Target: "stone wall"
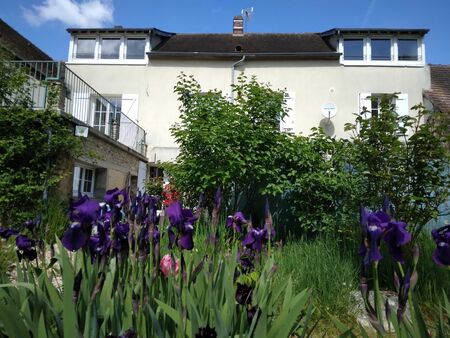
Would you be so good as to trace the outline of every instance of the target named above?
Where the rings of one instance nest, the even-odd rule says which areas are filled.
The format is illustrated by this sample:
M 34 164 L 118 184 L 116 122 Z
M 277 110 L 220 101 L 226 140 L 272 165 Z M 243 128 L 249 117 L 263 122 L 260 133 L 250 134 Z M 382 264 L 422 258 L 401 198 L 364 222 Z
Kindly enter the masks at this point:
M 83 155 L 75 159 L 71 158 L 62 159 L 61 164 L 60 173 L 64 176 L 62 180 L 54 191 L 62 198 L 72 198 L 73 169 L 75 165 L 95 168 L 96 172 L 95 176 L 96 180 L 94 188 L 94 198 L 102 199 L 105 191 L 116 187 L 122 188 L 129 184 L 128 182 L 136 184 L 134 177 L 138 176 L 139 161 L 147 162 L 146 158 L 132 150 L 107 137 L 93 128 L 89 128 L 89 133 L 87 138 L 81 138 Z M 131 187 L 133 191 L 136 191 L 136 187 Z

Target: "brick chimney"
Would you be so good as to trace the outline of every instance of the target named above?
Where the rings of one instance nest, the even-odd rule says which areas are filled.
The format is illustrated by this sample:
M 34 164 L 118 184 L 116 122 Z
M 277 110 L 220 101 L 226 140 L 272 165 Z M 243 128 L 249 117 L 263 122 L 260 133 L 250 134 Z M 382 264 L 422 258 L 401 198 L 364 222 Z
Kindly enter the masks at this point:
M 242 16 L 240 15 L 236 16 L 234 16 L 233 21 L 233 35 L 244 35 L 244 21 Z

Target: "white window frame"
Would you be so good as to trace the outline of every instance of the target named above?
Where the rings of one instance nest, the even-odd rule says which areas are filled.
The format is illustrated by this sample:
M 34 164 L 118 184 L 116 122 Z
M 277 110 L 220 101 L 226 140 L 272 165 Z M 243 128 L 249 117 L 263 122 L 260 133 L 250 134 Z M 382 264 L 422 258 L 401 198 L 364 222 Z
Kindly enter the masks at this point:
M 104 35 L 106 36 L 99 36 L 99 41 L 98 60 L 101 60 L 102 63 L 107 62 L 112 62 L 123 61 L 124 54 L 123 49 L 123 36 L 117 35 Z M 116 59 L 103 59 L 102 56 L 102 46 L 103 40 L 107 40 L 110 39 L 117 39 L 120 41 L 119 44 L 119 57 Z
M 147 53 L 150 52 L 150 41 L 148 36 L 140 35 L 142 36 L 136 35 L 137 36 L 129 35 L 125 35 L 124 37 L 123 46 L 124 48 L 123 57 L 126 63 L 142 63 L 143 61 L 147 59 Z M 143 59 L 128 59 L 127 56 L 127 50 L 128 46 L 127 43 L 128 39 L 145 39 L 145 45 L 144 54 L 142 58 Z
M 398 66 L 421 67 L 425 66 L 425 51 L 424 38 L 420 36 L 398 35 L 344 35 L 339 37 L 338 50 L 341 54 L 340 61 L 341 64 L 351 66 Z M 397 43 L 398 39 L 416 39 L 418 43 L 418 60 L 416 61 L 398 60 L 398 47 Z M 385 60 L 371 60 L 371 39 L 391 39 L 391 61 Z M 364 43 L 363 60 L 344 60 L 344 39 L 363 39 Z
M 91 198 L 92 198 L 94 194 L 95 180 L 95 167 L 85 165 L 76 163 L 74 167 L 73 187 L 72 196 L 77 197 L 79 193 L 81 196 L 86 195 Z M 90 191 L 85 191 L 84 186 L 86 179 L 86 170 L 92 171 L 91 187 Z M 77 189 L 80 188 L 80 191 Z
M 92 96 L 91 103 L 91 118 L 90 125 L 95 129 L 100 131 L 107 135 L 111 135 L 111 129 L 110 129 L 112 121 L 110 121 L 110 116 L 112 113 L 111 106 L 112 108 L 111 100 L 114 99 L 120 99 L 122 102 L 122 95 L 117 95 L 107 94 L 109 95 L 96 96 Z M 95 126 L 96 104 L 96 100 L 98 99 L 102 100 L 106 98 L 106 110 L 105 115 L 106 113 L 105 122 L 105 130 L 104 132 L 99 129 L 101 125 Z M 116 112 L 116 114 L 120 114 L 123 112 L 119 111 L 121 112 Z
M 147 53 L 151 51 L 150 39 L 149 35 L 139 34 L 81 34 L 79 35 L 72 35 L 69 46 L 68 64 L 119 64 L 142 65 L 148 64 L 148 60 Z M 120 42 L 119 59 L 101 59 L 101 43 L 103 39 L 107 39 L 109 38 L 120 38 Z M 145 54 L 142 59 L 126 59 L 127 38 L 134 38 L 138 39 L 143 38 L 145 39 Z M 95 45 L 94 58 L 76 58 L 78 39 L 85 39 L 87 38 L 91 38 L 95 39 Z
M 85 35 L 77 37 L 76 37 L 73 42 L 73 47 L 71 55 L 71 60 L 76 60 L 82 62 L 91 62 L 97 59 L 98 55 L 98 47 L 99 49 L 98 42 L 98 37 L 94 35 Z M 95 40 L 94 54 L 94 58 L 77 58 L 77 54 L 78 40 L 82 39 L 80 40 L 87 39 L 91 39 Z

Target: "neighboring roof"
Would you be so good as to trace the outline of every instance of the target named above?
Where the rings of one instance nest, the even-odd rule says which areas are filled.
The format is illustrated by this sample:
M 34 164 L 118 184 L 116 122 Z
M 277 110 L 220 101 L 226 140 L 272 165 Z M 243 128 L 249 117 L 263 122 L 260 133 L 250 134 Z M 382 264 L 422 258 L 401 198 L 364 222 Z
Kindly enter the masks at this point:
M 320 58 L 335 59 L 339 58 L 339 54 L 321 38 L 320 34 L 312 33 L 293 34 L 271 33 L 248 33 L 243 35 L 223 34 L 177 34 L 171 37 L 159 46 L 148 53 L 150 58 L 169 57 L 179 57 L 216 58 L 230 57 L 234 58 L 245 55 L 249 57 L 280 58 L 278 57 L 293 58 Z
M 9 52 L 13 54 L 17 59 L 24 60 L 52 60 L 52 58 L 45 53 L 31 42 L 15 30 L 5 22 L 0 19 L 0 46 L 4 48 Z
M 432 103 L 436 109 L 442 112 L 450 112 L 450 65 L 430 65 L 431 89 L 425 93 Z
M 394 28 L 334 28 L 324 32 L 319 35 L 324 36 L 344 34 L 397 34 L 414 35 L 418 35 L 422 36 L 428 33 L 430 29 L 414 28 L 400 28 L 402 29 Z

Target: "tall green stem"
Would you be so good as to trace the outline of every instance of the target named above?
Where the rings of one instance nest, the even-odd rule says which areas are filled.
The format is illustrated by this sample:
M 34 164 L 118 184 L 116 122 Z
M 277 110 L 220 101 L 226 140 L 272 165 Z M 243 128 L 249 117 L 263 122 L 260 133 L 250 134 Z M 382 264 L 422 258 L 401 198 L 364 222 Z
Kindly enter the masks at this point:
M 380 291 L 379 287 L 378 270 L 378 262 L 374 262 L 372 266 L 372 271 L 374 287 L 374 299 L 376 314 L 378 319 L 381 325 L 383 323 L 382 312 L 382 303 Z

